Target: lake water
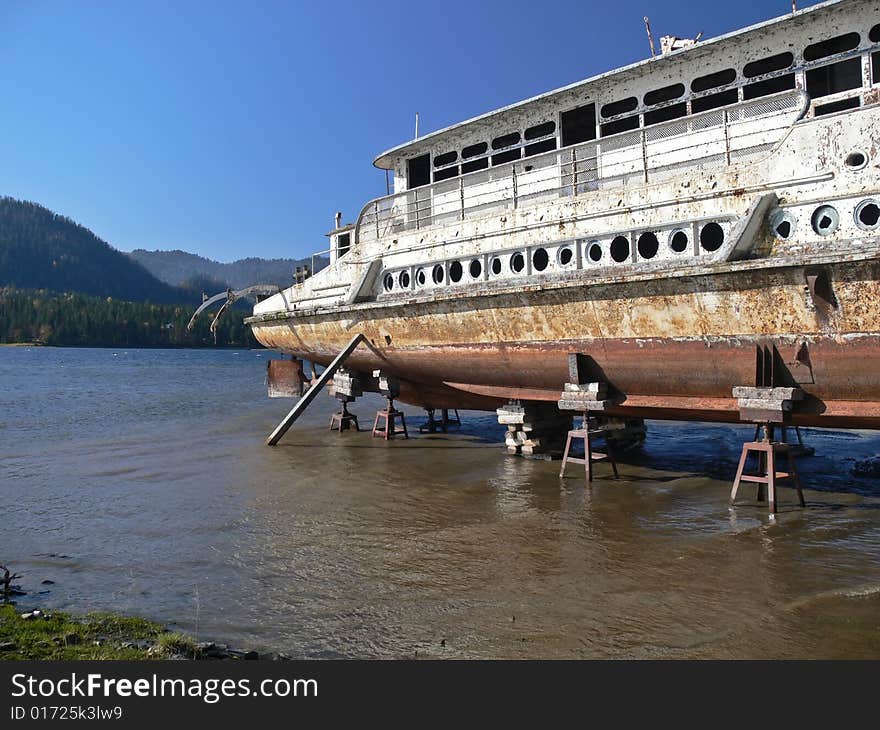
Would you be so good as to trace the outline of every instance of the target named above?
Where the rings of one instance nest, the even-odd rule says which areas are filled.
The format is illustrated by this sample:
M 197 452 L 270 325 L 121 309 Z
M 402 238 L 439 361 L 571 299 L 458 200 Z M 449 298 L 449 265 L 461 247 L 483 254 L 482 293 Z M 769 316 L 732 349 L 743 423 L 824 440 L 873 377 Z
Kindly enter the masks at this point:
M 559 464 L 505 456 L 495 414 L 464 413 L 461 431 L 386 443 L 365 433 L 337 434 L 326 429 L 335 401 L 322 394 L 276 449 L 263 441 L 291 404 L 266 398 L 264 377 L 269 352 L 0 348 L 0 562 L 23 574 L 24 605 L 136 613 L 211 640 L 301 657 L 600 658 L 880 657 L 880 480 L 850 475 L 854 463 L 880 453 L 880 434 L 804 430 L 817 455 L 799 460 L 809 508 L 798 509 L 792 490 L 783 488 L 778 518 L 748 501 L 730 510 L 727 500 L 741 444 L 753 434 L 747 426 L 650 423 L 646 446 L 622 459 L 620 481 L 605 478 L 606 466 L 588 491 L 580 478 L 558 479 Z M 351 408 L 368 425 L 381 401 L 369 394 Z M 424 420 L 416 409 L 406 410 L 411 428 Z

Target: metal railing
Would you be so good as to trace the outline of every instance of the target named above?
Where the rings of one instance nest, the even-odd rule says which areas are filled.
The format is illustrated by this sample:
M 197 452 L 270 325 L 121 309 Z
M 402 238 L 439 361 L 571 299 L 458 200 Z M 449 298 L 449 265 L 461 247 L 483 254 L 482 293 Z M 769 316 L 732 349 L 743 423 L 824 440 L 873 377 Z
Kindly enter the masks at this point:
M 686 169 L 738 163 L 765 154 L 774 148 L 793 124 L 803 117 L 809 106 L 809 97 L 804 91 L 788 91 L 782 93 L 692 115 L 504 164 L 370 201 L 360 212 L 355 231 L 355 242 L 372 241 L 402 232 L 423 229 L 486 214 L 491 211 L 515 208 L 524 203 L 549 198 L 572 196 L 589 191 L 660 181 Z

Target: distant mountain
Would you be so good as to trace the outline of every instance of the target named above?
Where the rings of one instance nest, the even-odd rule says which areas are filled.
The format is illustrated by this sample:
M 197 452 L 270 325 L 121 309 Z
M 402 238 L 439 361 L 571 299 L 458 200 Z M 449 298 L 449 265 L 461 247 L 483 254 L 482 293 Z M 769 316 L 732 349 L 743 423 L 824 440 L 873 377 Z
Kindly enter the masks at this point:
M 135 261 L 110 246 L 85 227 L 68 218 L 56 214 L 40 205 L 7 197 L 0 197 L 0 286 L 66 292 L 77 292 L 98 297 L 111 297 L 119 300 L 162 303 L 193 302 L 192 294 L 160 280 Z
M 213 280 L 224 282 L 236 289 L 255 284 L 274 284 L 283 288 L 291 285 L 293 272 L 296 266 L 310 265 L 310 259 L 266 259 L 250 257 L 229 263 L 219 262 L 179 250 L 161 251 L 149 251 L 137 248 L 128 255 L 159 279 L 171 285 L 179 286 L 196 277 L 207 277 Z M 316 270 L 326 265 L 326 260 L 322 260 L 320 266 L 316 259 Z

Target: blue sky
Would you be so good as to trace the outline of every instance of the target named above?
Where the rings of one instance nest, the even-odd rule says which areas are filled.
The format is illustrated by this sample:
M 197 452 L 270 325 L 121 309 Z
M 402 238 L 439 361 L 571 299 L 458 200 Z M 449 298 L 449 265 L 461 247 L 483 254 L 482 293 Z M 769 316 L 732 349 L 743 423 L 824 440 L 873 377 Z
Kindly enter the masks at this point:
M 371 166 L 374 155 L 412 137 L 416 110 L 424 133 L 650 55 L 641 16 L 649 14 L 655 35 L 713 36 L 790 11 L 790 0 L 740 0 L 734 3 L 703 3 L 690 0 L 637 0 L 545 2 L 333 2 L 109 0 L 0 0 L 0 194 L 36 201 L 83 224 L 120 250 L 180 248 L 223 261 L 249 256 L 299 256 L 324 248 L 336 209 L 352 221 L 365 201 L 384 193 L 384 173 Z

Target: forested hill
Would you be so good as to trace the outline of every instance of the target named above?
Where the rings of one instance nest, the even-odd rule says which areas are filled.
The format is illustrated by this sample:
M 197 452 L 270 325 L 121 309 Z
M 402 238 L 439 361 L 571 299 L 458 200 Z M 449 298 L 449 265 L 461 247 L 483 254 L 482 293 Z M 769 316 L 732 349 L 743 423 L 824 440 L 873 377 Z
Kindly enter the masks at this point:
M 110 246 L 86 228 L 37 204 L 0 196 L 0 286 L 12 286 L 21 289 L 39 289 L 60 292 L 77 291 L 88 295 L 132 301 L 148 301 L 164 303 L 191 301 L 193 295 L 159 280 L 138 263 Z
M 137 248 L 128 255 L 143 266 L 157 278 L 171 285 L 180 285 L 196 276 L 206 276 L 212 279 L 226 282 L 236 289 L 255 284 L 274 284 L 284 288 L 292 284 L 292 275 L 296 266 L 310 263 L 308 259 L 299 260 L 287 258 L 277 259 L 247 258 L 228 263 L 219 262 L 179 250 L 159 251 L 149 251 Z

